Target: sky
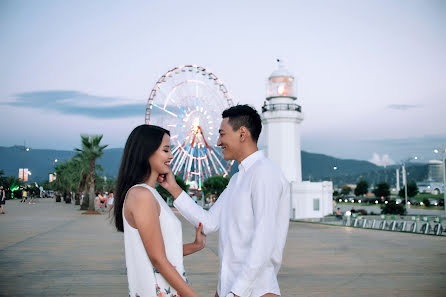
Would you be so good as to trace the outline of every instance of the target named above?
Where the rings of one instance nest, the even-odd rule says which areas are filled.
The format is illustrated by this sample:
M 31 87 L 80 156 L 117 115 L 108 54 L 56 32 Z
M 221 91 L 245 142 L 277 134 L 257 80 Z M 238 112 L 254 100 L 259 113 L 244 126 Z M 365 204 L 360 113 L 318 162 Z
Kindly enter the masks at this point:
M 169 70 L 179 65 L 196 64 L 212 71 L 225 85 L 236 103 L 253 105 L 259 112 L 266 96 L 267 77 L 277 68 L 276 58 L 282 58 L 297 82 L 297 103 L 301 106 L 305 117 L 301 129 L 302 148 L 307 151 L 348 159 L 370 160 L 379 165 L 390 165 L 415 156 L 424 161 L 435 158 L 434 149 L 446 146 L 446 4 L 443 0 L 305 1 L 47 1 L 0 0 L 0 146 L 26 145 L 32 148 L 47 148 L 69 150 L 80 146 L 80 134 L 104 134 L 103 142 L 112 148 L 123 147 L 131 129 L 144 122 L 145 109 L 150 92 L 159 78 Z

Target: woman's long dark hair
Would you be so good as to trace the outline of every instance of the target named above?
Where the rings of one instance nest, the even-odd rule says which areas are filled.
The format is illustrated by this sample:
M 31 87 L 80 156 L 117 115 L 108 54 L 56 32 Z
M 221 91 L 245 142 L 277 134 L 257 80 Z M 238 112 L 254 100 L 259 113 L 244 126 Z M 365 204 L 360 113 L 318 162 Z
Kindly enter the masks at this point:
M 157 126 L 143 124 L 137 127 L 132 131 L 128 138 L 124 149 L 116 186 L 114 205 L 114 220 L 117 230 L 122 232 L 124 231 L 123 224 L 122 210 L 126 194 L 129 189 L 136 184 L 144 182 L 150 175 L 151 171 L 149 160 L 150 156 L 160 147 L 164 134 L 170 135 L 169 131 Z

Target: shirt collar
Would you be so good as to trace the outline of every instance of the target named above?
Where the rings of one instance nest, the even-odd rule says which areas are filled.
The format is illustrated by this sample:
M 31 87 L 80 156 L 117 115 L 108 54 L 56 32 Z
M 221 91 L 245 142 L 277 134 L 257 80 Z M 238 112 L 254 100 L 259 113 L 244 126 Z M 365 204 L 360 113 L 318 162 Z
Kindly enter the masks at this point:
M 240 163 L 239 167 L 241 170 L 242 168 L 244 172 L 248 171 L 251 166 L 258 160 L 265 158 L 263 151 L 258 150 L 247 157 Z

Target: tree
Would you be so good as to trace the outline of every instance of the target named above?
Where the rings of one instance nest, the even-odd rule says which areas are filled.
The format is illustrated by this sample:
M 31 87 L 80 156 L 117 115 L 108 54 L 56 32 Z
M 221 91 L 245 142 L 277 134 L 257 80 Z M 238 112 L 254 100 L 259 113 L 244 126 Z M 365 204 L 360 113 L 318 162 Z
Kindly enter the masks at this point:
M 372 191 L 376 197 L 382 197 L 387 198 L 389 195 L 390 197 L 390 187 L 388 183 L 384 182 L 377 184 L 375 189 Z
M 76 148 L 75 149 L 78 153 L 76 156 L 89 163 L 89 169 L 88 190 L 89 204 L 88 211 L 95 211 L 94 201 L 95 195 L 95 189 L 96 167 L 96 159 L 100 158 L 103 154 L 103 150 L 109 145 L 100 145 L 103 135 L 81 135 L 82 149 Z
M 4 170 L 1 169 L 0 172 L 0 185 L 3 186 L 4 186 L 4 181 L 5 183 L 6 177 L 4 175 Z
M 215 195 L 217 199 L 220 195 L 225 189 L 229 182 L 229 178 L 217 175 L 218 176 L 213 176 L 206 179 L 203 183 L 203 191 L 205 196 L 211 195 Z
M 158 184 L 156 187 L 157 192 L 161 195 L 163 199 L 167 202 L 169 198 L 172 198 L 172 195 L 165 189 L 160 185 Z M 175 175 L 175 179 L 180 188 L 187 193 L 189 187 L 181 177 L 177 175 Z
M 355 189 L 354 192 L 355 196 L 362 196 L 368 193 L 368 190 L 369 186 L 366 180 L 360 180 L 357 184 Z
M 412 181 L 407 184 L 407 196 L 411 198 L 412 197 L 416 196 L 419 192 L 419 190 L 417 186 L 416 182 Z M 398 196 L 402 197 L 403 199 L 405 196 L 405 187 L 401 188 L 398 194 Z
M 5 189 L 5 193 L 7 197 L 11 197 L 12 198 L 14 197 L 13 193 L 22 186 L 24 186 L 24 182 L 20 179 L 14 176 L 5 176 L 3 170 L 0 170 L 0 185 Z
M 63 193 L 64 198 L 67 203 L 71 202 L 73 195 L 76 196 L 75 193 L 79 191 L 79 186 L 83 164 L 79 159 L 75 158 L 71 158 L 65 162 L 61 162 L 57 165 L 55 170 L 57 178 L 54 182 L 54 188 L 58 191 Z
M 333 197 L 338 197 L 340 195 L 339 191 L 335 190 L 333 192 Z
M 343 187 L 342 185 L 341 191 L 341 195 L 344 196 L 348 196 L 352 191 L 352 190 L 349 186 L 345 185 Z
M 397 204 L 395 200 L 389 200 L 388 203 L 381 206 L 382 212 L 380 213 L 385 214 L 393 214 L 404 215 L 406 214 L 406 210 L 404 205 L 401 203 L 402 204 Z
M 79 173 L 80 178 L 79 183 L 79 192 L 83 194 L 84 198 L 82 204 L 80 208 L 82 210 L 86 210 L 89 208 L 88 189 L 87 189 L 89 177 L 90 170 L 89 167 L 90 166 L 88 158 L 86 156 L 79 154 L 77 154 L 74 158 L 80 161 L 81 167 Z

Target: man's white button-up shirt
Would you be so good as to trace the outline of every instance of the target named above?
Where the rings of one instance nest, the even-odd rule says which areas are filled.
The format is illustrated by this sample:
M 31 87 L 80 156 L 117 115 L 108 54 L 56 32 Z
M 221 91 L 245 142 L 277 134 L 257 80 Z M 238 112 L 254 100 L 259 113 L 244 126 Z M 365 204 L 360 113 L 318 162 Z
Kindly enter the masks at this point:
M 189 222 L 197 227 L 201 221 L 204 233 L 208 234 L 219 230 L 219 247 L 220 269 L 218 287 L 217 291 L 220 297 L 224 297 L 231 292 L 242 297 L 258 297 L 268 293 L 280 294 L 277 276 L 282 260 L 282 255 L 288 230 L 290 211 L 290 195 L 289 184 L 279 167 L 270 160 L 265 157 L 262 151 L 257 151 L 243 160 L 239 166 L 239 172 L 232 177 L 227 187 L 212 207 L 207 211 L 201 208 L 184 192 L 175 200 L 174 205 Z

